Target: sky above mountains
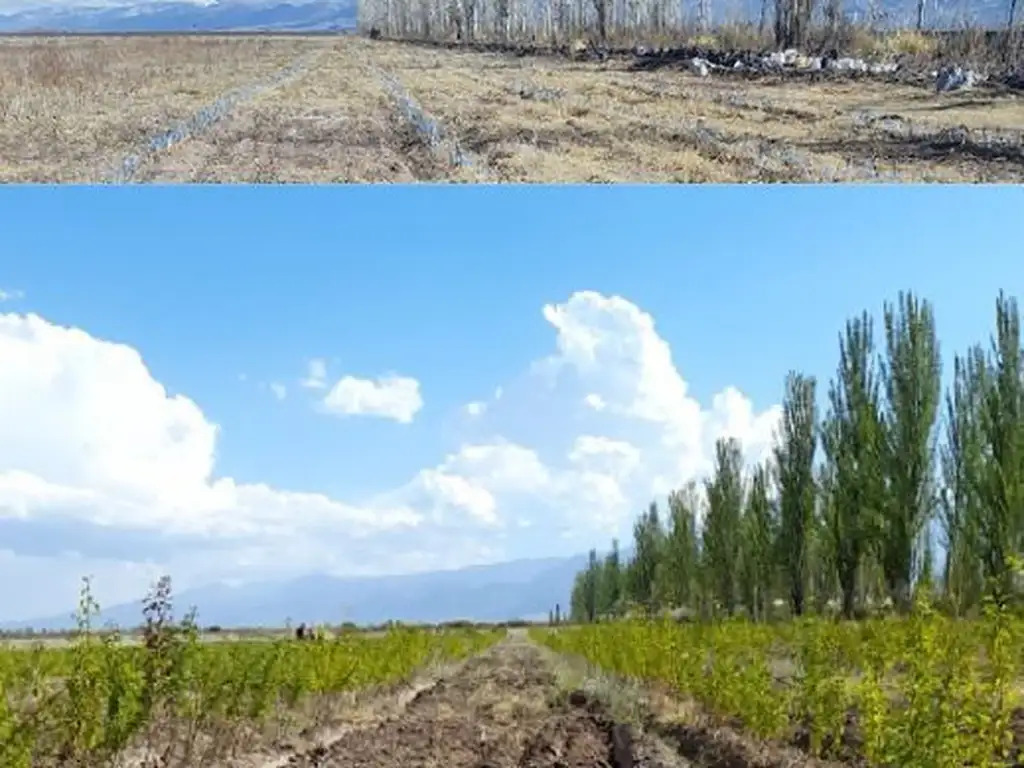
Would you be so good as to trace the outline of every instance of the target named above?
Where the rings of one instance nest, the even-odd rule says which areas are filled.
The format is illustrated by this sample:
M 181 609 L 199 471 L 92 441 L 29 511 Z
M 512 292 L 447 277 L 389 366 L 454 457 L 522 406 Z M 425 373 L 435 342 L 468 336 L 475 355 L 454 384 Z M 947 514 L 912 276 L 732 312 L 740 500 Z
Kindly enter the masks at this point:
M 48 8 L 52 9 L 97 8 L 137 8 L 142 10 L 168 4 L 169 0 L 47 0 L 43 2 L 39 0 L 0 0 L 0 13 L 20 12 L 26 10 Z M 224 0 L 173 0 L 176 4 L 191 5 L 201 8 L 213 5 Z M 255 6 L 268 4 L 266 0 L 227 0 L 231 4 Z M 298 6 L 315 0 L 288 0 L 289 4 Z
M 321 30 L 349 28 L 355 24 L 355 0 L 0 0 L 0 33 L 42 29 L 84 32 L 187 32 L 199 30 Z M 1003 27 L 1009 7 L 1003 0 L 941 0 L 928 4 L 925 25 L 960 29 L 964 24 Z M 878 17 L 877 24 L 906 27 L 916 22 L 916 0 L 882 0 L 881 4 L 866 0 L 845 0 L 842 11 L 852 19 L 862 20 L 869 14 Z M 762 5 L 755 0 L 714 0 L 710 7 L 714 22 L 758 21 Z M 684 17 L 691 18 L 697 5 L 689 0 L 681 0 Z
M 412 572 L 521 558 L 574 554 L 628 535 L 634 515 L 656 497 L 707 471 L 716 437 L 739 436 L 753 462 L 770 446 L 786 372 L 793 366 L 824 378 L 834 371 L 838 332 L 847 317 L 911 287 L 935 302 L 945 358 L 990 334 L 996 292 L 1024 285 L 1019 246 L 1009 225 L 1024 204 L 1021 190 L 881 187 L 553 188 L 62 188 L 0 190 L 6 225 L 0 269 L 0 620 L 55 614 L 74 604 L 79 577 L 92 573 L 102 603 L 133 601 L 159 573 L 170 572 L 182 588 L 217 582 L 240 583 L 318 572 L 344 575 Z

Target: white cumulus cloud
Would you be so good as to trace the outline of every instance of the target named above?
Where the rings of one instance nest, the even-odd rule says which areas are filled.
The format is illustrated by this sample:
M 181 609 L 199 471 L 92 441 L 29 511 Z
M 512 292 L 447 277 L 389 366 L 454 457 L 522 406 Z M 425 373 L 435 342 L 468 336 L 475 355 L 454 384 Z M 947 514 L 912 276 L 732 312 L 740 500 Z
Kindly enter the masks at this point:
M 625 298 L 581 290 L 562 303 L 546 305 L 541 311 L 555 332 L 555 353 L 530 365 L 526 377 L 487 402 L 487 419 L 509 438 L 543 456 L 546 479 L 537 492 L 551 518 L 577 532 L 626 532 L 635 515 L 655 499 L 711 471 L 716 439 L 733 436 L 741 442 L 747 462 L 761 461 L 770 449 L 781 412 L 777 405 L 761 411 L 735 387 L 726 386 L 705 406 L 689 394 L 689 388 L 666 340 L 658 333 L 653 317 Z M 521 511 L 489 483 L 487 475 L 463 464 L 460 476 L 489 490 L 497 501 L 497 510 Z
M 198 535 L 241 535 L 253 533 L 302 531 L 304 527 L 331 524 L 351 526 L 354 533 L 417 525 L 418 517 L 409 510 L 380 510 L 347 505 L 317 494 L 282 491 L 259 484 L 244 484 L 214 475 L 218 428 L 188 396 L 170 393 L 152 377 L 139 352 L 128 346 L 96 339 L 80 329 L 57 326 L 36 315 L 1 314 L 0 319 L 0 497 L 0 516 L 76 519 L 100 525 Z
M 86 330 L 56 325 L 34 314 L 0 314 L 0 539 L 10 551 L 0 554 L 0 579 L 44 569 L 74 582 L 85 572 L 103 573 L 114 586 L 168 569 L 185 582 L 320 570 L 336 572 L 393 572 L 464 565 L 478 560 L 578 551 L 627 534 L 634 516 L 653 499 L 711 470 L 715 439 L 727 435 L 741 439 L 748 461 L 758 461 L 769 447 L 781 412 L 777 405 L 759 410 L 736 386 L 725 386 L 704 405 L 691 396 L 683 372 L 650 315 L 625 298 L 584 291 L 541 309 L 553 332 L 552 354 L 538 361 L 522 361 L 524 375 L 499 387 L 481 404 L 476 418 L 458 420 L 463 429 L 447 456 L 412 473 L 406 482 L 356 502 L 217 475 L 218 426 L 193 400 L 155 380 L 137 349 L 91 336 Z M 424 405 L 418 380 L 396 375 L 370 380 L 345 376 L 329 388 L 325 361 L 313 360 L 303 385 L 320 391 L 321 408 L 339 415 L 368 414 L 409 424 Z M 0 589 L 0 616 L 20 605 L 13 591 Z
M 347 376 L 336 382 L 322 402 L 324 409 L 330 413 L 342 416 L 360 415 L 387 418 L 405 424 L 410 424 L 423 405 L 419 383 L 415 378 L 391 375 L 380 378 L 376 381 Z

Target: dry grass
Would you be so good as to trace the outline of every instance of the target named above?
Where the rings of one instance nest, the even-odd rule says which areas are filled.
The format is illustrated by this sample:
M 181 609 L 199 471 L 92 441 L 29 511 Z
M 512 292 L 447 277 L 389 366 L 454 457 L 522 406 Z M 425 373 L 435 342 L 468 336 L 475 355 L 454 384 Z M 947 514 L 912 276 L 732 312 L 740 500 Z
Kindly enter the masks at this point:
M 287 88 L 276 89 L 256 101 L 241 105 L 232 115 L 199 138 L 153 160 L 139 176 L 139 180 L 165 182 L 403 182 L 450 179 L 454 173 L 445 158 L 427 149 L 397 112 L 393 101 L 372 69 L 377 49 L 362 39 L 347 39 L 333 44 L 317 62 L 317 69 Z
M 490 53 L 459 52 L 356 38 L 132 37 L 0 41 L 0 181 L 95 181 L 147 141 L 234 88 L 267 80 L 276 71 L 310 51 L 322 52 L 307 73 L 238 107 L 208 130 L 144 161 L 135 177 L 141 181 L 179 182 L 492 181 L 533 182 L 939 181 L 1024 182 L 1024 97 L 991 89 L 939 95 L 926 85 L 785 77 L 746 79 L 730 74 L 701 78 L 673 67 L 641 71 L 628 59 L 594 63 Z M 479 161 L 474 170 L 453 168 L 444 154 L 431 151 L 404 120 L 378 74 L 389 73 Z M 872 42 L 879 55 L 901 53 L 927 57 L 935 41 L 908 33 Z
M 94 182 L 100 179 L 104 171 L 141 146 L 146 140 L 230 90 L 264 78 L 308 50 L 325 44 L 322 40 L 294 38 L 122 37 L 114 38 L 0 39 L 0 159 L 0 181 Z
M 393 43 L 390 64 L 424 107 L 452 126 L 472 150 L 484 156 L 499 179 L 514 181 L 712 181 L 841 181 L 887 179 L 907 181 L 1021 181 L 1024 177 L 1024 98 L 987 92 L 941 95 L 916 86 L 867 80 L 809 82 L 808 78 L 743 79 L 730 75 L 703 78 L 676 70 L 635 71 L 632 62 L 578 63 L 552 59 L 511 58 L 406 48 Z

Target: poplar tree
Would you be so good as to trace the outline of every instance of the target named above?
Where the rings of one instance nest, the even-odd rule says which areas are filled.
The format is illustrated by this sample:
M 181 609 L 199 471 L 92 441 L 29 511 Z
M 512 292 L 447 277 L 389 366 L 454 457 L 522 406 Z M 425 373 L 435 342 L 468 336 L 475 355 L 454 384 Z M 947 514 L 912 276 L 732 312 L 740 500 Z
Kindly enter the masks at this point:
M 1024 540 L 1024 409 L 1024 355 L 1021 348 L 1019 313 L 1016 300 L 1008 298 L 1001 293 L 997 301 L 996 332 L 981 382 L 982 396 L 980 435 L 984 461 L 978 463 L 979 475 L 977 485 L 979 496 L 978 540 L 983 571 L 991 594 L 1000 604 L 1005 604 L 1014 590 L 1014 557 L 1020 554 Z
M 678 607 L 692 607 L 696 601 L 697 580 L 699 564 L 699 551 L 697 537 L 697 521 L 700 499 L 696 484 L 692 481 L 681 490 L 672 492 L 668 498 L 669 521 L 661 563 L 659 592 L 668 604 Z
M 954 358 L 951 390 L 946 395 L 945 422 L 945 437 L 940 455 L 943 484 L 940 521 L 946 554 L 943 570 L 943 585 L 949 604 L 960 615 L 979 603 L 983 590 L 983 579 L 979 551 L 980 498 L 977 489 L 983 459 L 981 443 L 980 422 L 986 360 L 984 350 L 976 345 L 965 355 Z
M 814 460 L 817 445 L 816 379 L 791 371 L 786 380 L 781 431 L 774 452 L 774 465 L 779 496 L 780 514 L 780 528 L 778 542 L 778 555 L 785 580 L 793 615 L 800 616 L 805 612 L 809 572 L 810 536 L 815 506 Z
M 707 511 L 703 533 L 704 551 L 710 594 L 729 616 L 735 612 L 738 595 L 738 576 L 737 569 L 741 553 L 741 520 L 744 498 L 742 482 L 742 455 L 739 442 L 733 438 L 717 440 L 715 447 L 715 464 L 712 478 L 706 481 Z
M 885 496 L 880 519 L 879 555 L 889 596 L 903 610 L 909 608 L 911 587 L 917 562 L 917 545 L 931 517 L 936 495 L 934 470 L 936 421 L 941 398 L 941 364 L 932 306 L 909 293 L 900 293 L 896 306 L 886 304 L 884 308 L 885 358 L 880 367 L 882 387 L 882 441 Z
M 822 440 L 832 484 L 829 519 L 832 550 L 835 557 L 844 618 L 852 618 L 855 612 L 858 576 L 863 560 L 877 540 L 882 487 L 880 455 L 882 434 L 878 407 L 879 389 L 874 363 L 873 324 L 866 312 L 847 322 L 845 333 L 840 339 L 840 360 L 836 378 L 829 386 L 829 409 L 822 426 Z
M 778 534 L 774 511 L 768 496 L 768 470 L 763 464 L 756 467 L 753 473 L 744 511 L 745 550 L 746 570 L 749 581 L 749 608 L 754 620 L 766 618 L 774 581 L 775 549 Z
M 598 615 L 607 615 L 616 613 L 619 609 L 622 589 L 622 578 L 621 559 L 618 539 L 612 541 L 611 551 L 606 555 L 600 570 L 598 582 L 597 611 Z
M 630 599 L 641 606 L 644 611 L 649 613 L 655 610 L 655 582 L 664 536 L 657 504 L 652 502 L 646 514 L 640 516 L 634 526 L 634 556 L 627 569 L 625 581 Z

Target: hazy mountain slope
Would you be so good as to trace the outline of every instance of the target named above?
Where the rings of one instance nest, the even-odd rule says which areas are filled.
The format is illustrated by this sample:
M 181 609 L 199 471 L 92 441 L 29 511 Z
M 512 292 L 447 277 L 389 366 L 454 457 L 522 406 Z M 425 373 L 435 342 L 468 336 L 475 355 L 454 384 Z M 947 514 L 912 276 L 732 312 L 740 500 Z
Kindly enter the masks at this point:
M 373 624 L 391 619 L 433 622 L 460 619 L 494 621 L 545 615 L 556 603 L 566 608 L 575 574 L 586 565 L 586 555 L 568 557 L 517 561 L 450 571 L 370 578 L 337 578 L 325 575 L 312 575 L 286 581 L 234 586 L 216 585 L 183 592 L 175 597 L 176 615 L 195 604 L 201 625 L 244 626 L 281 626 L 287 620 L 314 622 Z M 125 628 L 141 623 L 141 606 L 136 603 L 110 607 L 102 612 L 101 623 L 111 621 Z M 69 613 L 22 622 L 0 624 L 0 628 L 66 629 L 75 625 Z
M 199 5 L 193 2 L 157 2 L 117 7 L 61 7 L 56 5 L 0 16 L 0 32 L 17 32 L 43 30 L 67 32 L 170 32 L 248 30 L 283 31 L 324 31 L 345 29 L 355 27 L 356 0 L 317 0 L 301 3 L 263 3 L 226 0 L 208 5 Z

